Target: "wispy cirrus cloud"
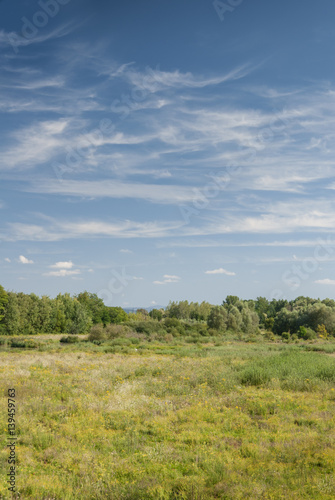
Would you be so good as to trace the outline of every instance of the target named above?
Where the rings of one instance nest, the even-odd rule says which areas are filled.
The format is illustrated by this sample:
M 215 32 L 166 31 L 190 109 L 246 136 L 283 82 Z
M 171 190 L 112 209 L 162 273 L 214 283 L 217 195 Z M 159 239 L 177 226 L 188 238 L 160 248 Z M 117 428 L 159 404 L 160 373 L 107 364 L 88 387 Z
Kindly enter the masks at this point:
M 92 238 L 155 238 L 166 237 L 184 224 L 178 221 L 160 222 L 150 221 L 146 222 L 126 221 L 107 222 L 102 220 L 70 221 L 58 221 L 49 217 L 47 225 L 16 223 L 8 224 L 9 230 L 8 234 L 1 237 L 2 241 L 60 241 L 69 239 Z
M 152 184 L 125 182 L 116 179 L 114 180 L 105 179 L 97 181 L 81 181 L 69 180 L 65 183 L 61 183 L 48 180 L 33 182 L 32 186 L 27 188 L 29 192 L 67 195 L 76 196 L 85 196 L 99 198 L 103 197 L 112 198 L 124 198 L 141 199 L 160 204 L 174 204 L 193 201 L 195 197 L 193 187 L 176 185 Z
M 158 68 L 154 69 L 147 67 L 145 72 L 136 69 L 130 64 L 123 64 L 118 70 L 114 71 L 110 74 L 110 78 L 124 78 L 136 87 L 144 87 L 149 89 L 153 92 L 162 90 L 168 88 L 203 88 L 208 86 L 217 85 L 226 82 L 241 79 L 251 72 L 254 69 L 248 64 L 238 66 L 226 74 L 209 78 L 195 75 L 190 72 L 184 73 L 178 70 L 172 71 L 163 71 Z
M 12 48 L 16 54 L 20 47 L 28 46 L 29 45 L 42 43 L 49 40 L 61 38 L 71 33 L 76 27 L 74 23 L 66 23 L 48 32 L 42 33 L 36 27 L 36 32 L 35 36 L 31 36 L 29 39 L 13 31 L 8 32 L 3 29 L 0 30 L 0 48 Z
M 44 163 L 50 160 L 57 149 L 64 144 L 63 134 L 70 123 L 69 119 L 62 118 L 58 120 L 35 123 L 12 133 L 12 142 L 14 138 L 14 144 L 8 149 L 2 152 L 0 163 L 0 169 L 5 170 L 16 168 L 24 169 Z

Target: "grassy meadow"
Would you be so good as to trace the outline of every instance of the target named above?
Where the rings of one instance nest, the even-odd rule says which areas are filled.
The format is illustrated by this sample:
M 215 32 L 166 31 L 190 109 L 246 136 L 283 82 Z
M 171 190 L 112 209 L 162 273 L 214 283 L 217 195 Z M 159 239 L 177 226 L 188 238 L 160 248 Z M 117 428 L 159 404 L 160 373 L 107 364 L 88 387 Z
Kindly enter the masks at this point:
M 0 354 L 0 377 L 2 390 L 0 424 L 2 440 L 0 498 L 12 498 L 5 480 L 8 471 L 7 426 L 7 390 L 12 387 L 16 389 L 17 428 L 18 492 L 13 498 L 46 500 L 107 499 L 124 500 L 221 499 L 335 499 L 335 345 L 329 342 L 299 345 L 271 342 L 248 343 L 234 340 L 199 344 L 153 342 L 122 346 L 102 346 L 82 341 L 75 344 L 60 344 L 59 339 L 52 335 L 33 338 L 38 347 L 26 349 L 2 346 Z

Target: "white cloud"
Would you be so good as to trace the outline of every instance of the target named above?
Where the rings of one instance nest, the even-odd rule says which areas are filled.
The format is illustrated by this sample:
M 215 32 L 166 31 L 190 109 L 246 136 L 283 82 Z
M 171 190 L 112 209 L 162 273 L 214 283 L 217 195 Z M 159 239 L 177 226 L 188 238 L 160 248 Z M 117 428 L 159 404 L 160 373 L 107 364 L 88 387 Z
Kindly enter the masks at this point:
M 222 268 L 218 268 L 220 269 L 205 271 L 205 274 L 215 275 L 216 274 L 224 274 L 228 276 L 235 276 L 236 274 L 235 272 L 231 272 L 226 270 Z
M 143 277 L 139 277 L 133 276 L 132 279 L 135 280 L 143 280 L 144 278 Z
M 12 261 L 8 258 L 5 258 L 4 260 L 9 263 Z
M 182 279 L 178 276 L 174 275 L 165 275 L 163 276 L 164 280 L 162 281 L 156 280 L 158 281 L 153 281 L 154 284 L 163 285 L 167 284 L 168 283 L 177 283 Z
M 225 75 L 221 75 L 216 77 L 208 78 L 193 75 L 191 72 L 183 73 L 178 70 L 174 71 L 174 72 L 162 71 L 157 68 L 154 70 L 148 67 L 145 72 L 134 70 L 129 64 L 121 66 L 117 72 L 114 71 L 111 75 L 113 77 L 124 77 L 134 86 L 146 89 L 150 92 L 155 92 L 170 88 L 182 89 L 180 88 L 203 88 L 208 86 L 217 85 L 225 82 L 237 80 L 244 77 L 253 70 L 252 68 L 245 66 L 247 65 L 237 67 Z
M 37 165 L 51 160 L 54 154 L 61 148 L 65 147 L 64 138 L 63 133 L 70 123 L 70 119 L 59 119 L 61 120 L 39 122 L 18 130 L 12 133 L 12 137 L 16 140 L 16 144 L 12 145 L 6 151 L 2 151 L 0 167 L 3 169 L 35 167 Z
M 81 271 L 77 269 L 78 270 L 73 270 L 61 269 L 57 271 L 52 271 L 48 273 L 45 273 L 42 275 L 46 276 L 63 277 L 72 276 L 76 275 L 81 274 Z
M 171 275 L 164 275 L 163 277 L 166 279 L 170 280 L 179 281 L 181 278 L 179 276 Z
M 23 264 L 33 264 L 33 261 L 28 259 L 22 255 L 19 257 L 19 261 Z
M 6 47 L 11 46 L 16 55 L 19 52 L 19 47 L 26 46 L 32 44 L 36 44 L 44 42 L 50 39 L 55 39 L 63 37 L 69 34 L 74 28 L 74 24 L 68 23 L 60 26 L 48 33 L 39 33 L 39 30 L 37 30 L 36 35 L 29 39 L 24 37 L 20 35 L 15 32 L 7 32 L 2 29 L 0 32 L 0 47 Z
M 335 280 L 329 279 L 323 279 L 319 280 L 316 280 L 315 282 L 316 284 L 327 285 L 335 285 Z
M 48 225 L 44 227 L 36 225 L 17 223 L 10 223 L 9 225 L 11 234 L 2 236 L 5 241 L 58 241 L 66 239 L 81 238 L 109 237 L 118 238 L 154 238 L 163 237 L 176 232 L 176 230 L 184 226 L 183 221 L 157 222 L 137 222 L 128 220 L 111 223 L 99 220 L 82 222 L 73 222 L 69 221 L 61 222 L 50 218 Z
M 147 184 L 142 183 L 122 182 L 118 180 L 110 180 L 106 179 L 99 181 L 81 181 L 67 180 L 67 182 L 62 183 L 48 180 L 44 181 L 43 180 L 34 182 L 32 186 L 27 188 L 27 192 L 40 193 L 46 193 L 77 196 L 85 196 L 97 198 L 103 197 L 114 198 L 124 198 L 141 199 L 155 203 L 163 204 L 192 203 L 196 198 L 194 191 L 194 187 L 190 186 Z
M 55 264 L 50 266 L 51 268 L 62 269 L 70 269 L 74 266 L 73 265 L 72 261 L 67 261 L 63 262 L 58 262 Z
M 131 250 L 127 249 L 120 249 L 120 253 L 128 254 L 132 254 L 133 252 Z

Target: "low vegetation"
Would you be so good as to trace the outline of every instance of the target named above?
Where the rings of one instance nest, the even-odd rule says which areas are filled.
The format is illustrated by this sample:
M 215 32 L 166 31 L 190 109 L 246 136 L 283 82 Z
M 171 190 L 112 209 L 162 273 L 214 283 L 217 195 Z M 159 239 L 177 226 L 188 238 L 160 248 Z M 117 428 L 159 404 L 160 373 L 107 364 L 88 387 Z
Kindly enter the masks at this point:
M 31 326 L 38 316 L 17 307 L 17 329 L 5 330 L 13 314 L 10 295 L 2 289 L 0 293 L 1 351 L 0 380 L 4 395 L 0 400 L 0 426 L 2 430 L 0 498 L 55 500 L 99 499 L 134 500 L 288 499 L 333 499 L 335 495 L 335 344 L 333 318 L 335 308 L 333 302 L 299 298 L 289 303 L 269 302 L 261 298 L 256 301 L 241 301 L 238 297 L 228 296 L 221 306 L 183 302 L 169 304 L 167 310 L 140 311 L 127 314 L 120 308 L 106 308 L 97 297 L 86 292 L 77 297 L 63 296 L 53 299 L 55 308 L 48 318 L 62 318 L 63 327 L 34 334 Z M 7 388 L 16 389 L 17 423 L 18 494 L 11 497 L 7 489 Z M 84 316 L 88 322 L 83 330 L 72 327 Z M 36 298 L 39 307 L 48 300 Z
M 1 498 L 11 498 L 6 491 L 6 392 L 8 387 L 16 387 L 18 416 L 18 439 L 17 450 L 19 464 L 18 487 L 21 498 L 72 500 L 79 499 L 232 499 L 333 499 L 335 494 L 335 418 L 335 364 L 332 356 L 323 352 L 335 347 L 334 343 L 328 341 L 294 344 L 279 342 L 266 342 L 247 343 L 233 339 L 221 342 L 189 343 L 175 339 L 171 342 L 146 341 L 132 342 L 114 342 L 127 339 L 118 338 L 98 344 L 88 341 L 82 335 L 74 344 L 61 342 L 62 336 L 43 335 L 31 338 L 38 346 L 35 350 L 2 345 L 0 376 L 2 388 L 0 427 L 3 431 L 2 466 Z M 311 352 L 308 348 L 317 348 L 321 352 Z M 105 352 L 114 347 L 118 352 Z

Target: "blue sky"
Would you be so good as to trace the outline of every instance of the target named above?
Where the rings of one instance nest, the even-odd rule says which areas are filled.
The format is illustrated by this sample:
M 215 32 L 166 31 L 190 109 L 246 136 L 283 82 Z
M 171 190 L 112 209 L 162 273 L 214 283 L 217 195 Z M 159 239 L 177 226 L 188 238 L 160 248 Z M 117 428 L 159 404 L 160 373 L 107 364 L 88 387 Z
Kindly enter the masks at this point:
M 135 306 L 166 305 L 170 299 L 220 303 L 230 293 L 247 299 L 261 296 L 291 299 L 301 294 L 322 298 L 335 296 L 335 214 L 333 197 L 335 186 L 334 151 L 335 120 L 334 1 L 328 0 L 298 2 L 177 0 L 136 1 L 75 0 L 1 1 L 0 6 L 1 113 L 0 282 L 6 289 L 53 296 L 66 291 L 74 294 L 86 289 L 99 295 L 108 305 Z

